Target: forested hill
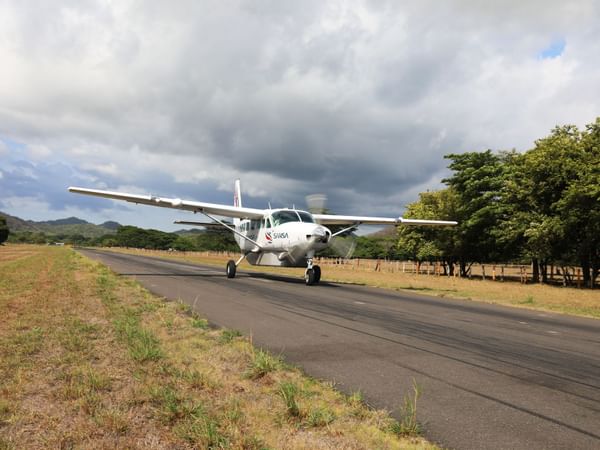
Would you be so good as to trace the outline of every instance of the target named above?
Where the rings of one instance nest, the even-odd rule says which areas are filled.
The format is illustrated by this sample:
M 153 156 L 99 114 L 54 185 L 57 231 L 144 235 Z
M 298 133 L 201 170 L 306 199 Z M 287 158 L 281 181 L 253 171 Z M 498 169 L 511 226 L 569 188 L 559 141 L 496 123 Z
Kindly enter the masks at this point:
M 75 217 L 71 217 L 62 219 L 45 221 L 38 221 L 26 220 L 1 212 L 0 214 L 6 218 L 8 227 L 11 233 L 26 232 L 43 233 L 53 235 L 65 236 L 80 235 L 89 238 L 95 238 L 108 234 L 115 233 L 120 226 L 117 222 L 106 222 L 100 225 L 96 225 Z

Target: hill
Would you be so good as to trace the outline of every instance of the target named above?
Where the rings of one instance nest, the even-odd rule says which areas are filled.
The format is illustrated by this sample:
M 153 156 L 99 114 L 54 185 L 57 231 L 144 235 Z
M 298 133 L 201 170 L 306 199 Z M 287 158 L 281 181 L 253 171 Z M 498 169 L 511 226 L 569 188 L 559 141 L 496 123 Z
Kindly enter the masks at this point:
M 76 217 L 72 217 L 56 220 L 40 221 L 24 220 L 15 216 L 0 212 L 0 215 L 6 217 L 8 226 L 11 232 L 42 232 L 46 234 L 67 236 L 80 235 L 89 238 L 99 237 L 106 234 L 113 234 L 122 225 L 113 221 L 108 221 L 98 225 L 93 224 Z

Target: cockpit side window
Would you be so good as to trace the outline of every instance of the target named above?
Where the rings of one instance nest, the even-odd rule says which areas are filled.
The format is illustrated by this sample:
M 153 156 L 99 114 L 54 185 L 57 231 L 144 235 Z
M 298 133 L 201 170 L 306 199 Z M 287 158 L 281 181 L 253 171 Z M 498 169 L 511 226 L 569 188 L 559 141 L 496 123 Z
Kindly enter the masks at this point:
M 283 225 L 282 224 L 290 222 L 299 222 L 299 217 L 295 211 L 291 210 L 283 210 L 281 211 L 276 211 L 272 213 L 273 226 Z
M 271 228 L 271 221 L 269 217 L 265 217 L 264 220 L 264 228 L 268 229 Z
M 303 222 L 308 223 L 314 223 L 314 219 L 310 213 L 303 211 L 297 211 L 298 214 Z

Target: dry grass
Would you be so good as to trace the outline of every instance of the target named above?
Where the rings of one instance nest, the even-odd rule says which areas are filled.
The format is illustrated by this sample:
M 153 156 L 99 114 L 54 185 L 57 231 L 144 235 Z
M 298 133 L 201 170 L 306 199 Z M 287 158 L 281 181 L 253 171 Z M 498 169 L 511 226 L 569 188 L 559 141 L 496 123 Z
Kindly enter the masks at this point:
M 600 290 L 579 289 L 570 287 L 562 287 L 537 284 L 525 284 L 509 281 L 476 280 L 430 275 L 419 275 L 404 273 L 377 272 L 364 266 L 357 269 L 336 265 L 322 265 L 323 280 L 372 286 L 395 290 L 403 290 L 446 298 L 464 299 L 512 306 L 544 311 L 549 311 L 596 318 L 600 318 Z M 224 267 L 227 260 L 231 258 L 237 259 L 237 255 L 230 256 L 200 252 L 178 252 L 150 251 L 131 249 L 111 249 L 115 251 L 182 260 Z M 243 263 L 241 269 L 303 277 L 304 269 L 284 268 L 258 267 Z
M 167 448 L 300 449 L 435 448 L 420 438 L 404 438 L 393 432 L 399 427 L 385 412 L 368 409 L 357 395 L 346 397 L 329 386 L 306 377 L 297 369 L 288 367 L 278 358 L 252 346 L 248 339 L 233 331 L 209 329 L 201 318 L 192 316 L 185 306 L 154 297 L 132 280 L 118 277 L 103 266 L 93 262 L 64 247 L 7 246 L 0 249 L 0 344 L 0 448 Z

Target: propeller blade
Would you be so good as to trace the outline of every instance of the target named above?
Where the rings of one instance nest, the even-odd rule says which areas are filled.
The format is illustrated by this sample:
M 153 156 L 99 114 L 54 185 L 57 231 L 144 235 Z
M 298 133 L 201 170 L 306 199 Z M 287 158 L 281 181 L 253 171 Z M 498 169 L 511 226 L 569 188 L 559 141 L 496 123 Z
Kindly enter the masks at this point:
M 356 248 L 357 243 L 356 240 L 356 236 L 352 233 L 349 235 L 344 237 L 340 236 L 335 237 L 331 239 L 330 245 L 334 252 L 340 256 L 345 259 L 350 258 L 353 254 Z

